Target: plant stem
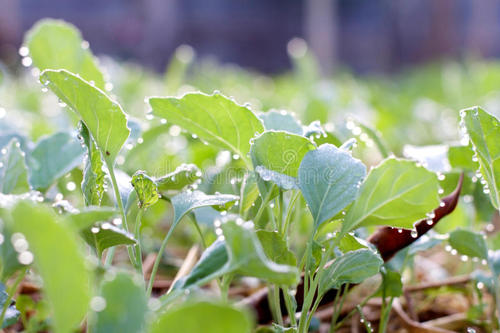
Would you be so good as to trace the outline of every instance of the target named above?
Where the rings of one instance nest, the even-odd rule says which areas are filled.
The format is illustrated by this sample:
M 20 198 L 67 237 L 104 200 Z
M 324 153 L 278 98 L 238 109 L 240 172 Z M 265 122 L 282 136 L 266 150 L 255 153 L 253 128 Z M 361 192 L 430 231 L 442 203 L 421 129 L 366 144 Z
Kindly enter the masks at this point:
M 365 326 L 365 330 L 369 333 L 373 332 L 372 327 L 371 329 L 371 324 L 367 321 L 365 317 L 361 307 L 359 306 L 361 305 L 357 305 L 356 308 L 360 315 L 361 321 L 364 325 Z M 385 332 L 385 327 L 383 331 L 378 330 L 380 331 L 378 332 Z
M 127 219 L 118 185 L 116 179 L 113 167 L 114 166 L 107 162 L 108 170 L 111 179 L 115 197 L 122 219 L 123 226 L 125 231 L 128 232 L 128 226 Z M 127 246 L 127 250 L 132 264 L 136 266 L 133 250 L 131 246 Z M 107 264 L 112 262 L 115 251 L 114 247 L 107 253 L 106 264 Z
M 288 293 L 288 289 L 286 286 L 282 286 L 281 288 L 284 296 L 285 304 L 288 314 L 291 326 L 294 327 L 297 325 L 296 318 L 295 313 L 296 315 L 296 307 L 292 302 L 290 294 Z
M 349 283 L 345 284 L 343 289 L 342 290 L 342 285 L 339 289 L 335 299 L 335 303 L 336 307 L 331 319 L 331 323 L 329 332 L 332 333 L 335 331 L 335 325 L 342 310 L 343 305 L 347 295 L 347 292 L 349 288 Z M 337 305 L 337 297 L 340 293 L 342 294 L 340 300 L 340 304 Z
M 293 195 L 289 202 L 289 204 L 287 208 L 286 216 L 283 225 L 283 234 L 286 235 L 288 234 L 288 231 L 291 219 L 292 214 L 292 210 L 295 205 L 295 203 L 300 194 L 299 190 L 298 192 L 297 190 Z
M 173 233 L 174 227 L 171 227 L 168 232 L 161 245 L 152 269 L 151 274 L 146 293 L 148 298 L 151 296 L 153 285 L 158 268 L 160 264 L 162 255 L 165 249 L 169 239 Z
M 5 316 L 7 310 L 10 305 L 13 295 L 17 289 L 18 286 L 23 279 L 28 269 L 28 267 L 24 267 L 26 268 L 22 269 L 13 284 L 7 292 L 7 298 L 3 306 L 2 311 L 0 315 L 0 325 L 3 324 L 3 323 Z
M 357 311 L 356 307 L 355 309 L 352 310 L 334 326 L 333 331 L 331 328 L 330 332 L 334 332 L 341 327 L 343 323 L 352 317 Z M 378 288 L 375 292 L 365 298 L 359 305 L 361 308 L 372 298 L 378 293 Z
M 143 276 L 142 263 L 141 240 L 140 229 L 144 210 L 143 208 L 139 208 L 136 218 L 135 231 L 135 238 L 137 241 L 139 243 L 135 245 L 135 258 L 136 268 L 139 273 Z
M 387 326 L 389 318 L 390 312 L 391 312 L 392 304 L 394 298 L 392 296 L 390 299 L 382 309 L 381 317 L 380 319 L 379 328 L 378 332 L 383 333 L 385 333 L 387 329 Z
M 281 310 L 280 298 L 280 294 L 278 285 L 274 285 L 272 289 L 272 299 L 274 311 L 275 319 L 279 325 L 283 326 L 283 316 Z
M 283 196 L 283 192 L 280 188 L 279 192 L 278 205 L 279 205 L 278 209 L 277 226 L 277 230 L 282 236 L 284 235 L 283 228 L 283 202 L 284 204 Z
M 263 213 L 267 206 L 267 205 L 271 199 L 272 193 L 276 185 L 274 184 L 273 184 L 270 189 L 267 193 L 265 198 L 263 198 L 263 199 L 255 217 L 254 218 L 254 223 L 257 225 Z

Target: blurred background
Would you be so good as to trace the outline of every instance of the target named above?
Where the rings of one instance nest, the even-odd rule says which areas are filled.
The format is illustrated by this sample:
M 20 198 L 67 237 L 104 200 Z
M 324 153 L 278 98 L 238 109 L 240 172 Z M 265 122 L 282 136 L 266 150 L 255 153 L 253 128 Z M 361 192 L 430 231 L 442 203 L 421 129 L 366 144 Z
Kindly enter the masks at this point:
M 296 36 L 304 38 L 317 58 L 323 73 L 329 73 L 344 65 L 357 73 L 392 72 L 406 66 L 444 58 L 485 57 L 500 57 L 500 0 L 403 0 L 399 1 L 377 0 L 113 0 L 0 0 L 0 59 L 9 66 L 19 62 L 17 51 L 22 41 L 23 34 L 38 20 L 45 17 L 60 18 L 75 24 L 90 43 L 95 54 L 105 54 L 121 60 L 133 60 L 157 71 L 163 71 L 175 49 L 182 44 L 191 45 L 201 57 L 212 57 L 223 63 L 232 63 L 267 73 L 280 73 L 292 67 L 286 49 L 288 41 Z

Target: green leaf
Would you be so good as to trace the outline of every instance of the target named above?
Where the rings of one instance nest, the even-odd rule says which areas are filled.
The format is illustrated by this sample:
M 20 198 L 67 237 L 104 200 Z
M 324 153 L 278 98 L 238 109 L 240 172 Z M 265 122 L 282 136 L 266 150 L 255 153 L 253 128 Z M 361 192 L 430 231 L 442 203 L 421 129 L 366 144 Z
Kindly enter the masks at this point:
M 104 221 L 108 221 L 117 214 L 116 209 L 109 207 L 102 207 L 90 206 L 92 207 L 87 207 L 83 210 L 79 212 L 71 214 L 66 215 L 66 221 L 67 225 L 77 231 L 82 231 L 89 228 L 97 222 Z
M 486 112 L 482 109 L 478 107 L 467 109 L 461 111 L 462 119 L 467 131 L 480 164 L 480 171 L 487 184 L 483 192 L 489 193 L 490 198 L 493 205 L 497 210 L 500 209 L 500 121 L 494 116 Z
M 38 190 L 46 190 L 58 179 L 82 163 L 83 156 L 84 152 L 78 140 L 70 134 L 65 132 L 60 132 L 40 140 L 26 160 L 29 168 L 29 182 L 32 188 Z
M 191 133 L 197 135 L 200 139 L 223 149 L 227 149 L 240 156 L 248 166 L 247 154 L 250 149 L 250 140 L 257 134 L 264 130 L 263 124 L 251 110 L 243 106 L 238 105 L 233 101 L 218 93 L 212 95 L 208 95 L 200 93 L 191 93 L 185 95 L 181 98 L 162 98 L 154 97 L 149 99 L 149 103 L 153 110 L 153 114 L 159 117 L 167 119 L 171 123 L 179 126 Z
M 153 323 L 150 333 L 176 333 L 180 332 L 187 333 L 218 333 L 222 332 L 227 333 L 250 333 L 253 324 L 248 314 L 231 305 L 218 302 L 201 301 L 195 302 L 191 301 L 176 305 L 160 316 L 157 321 Z
M 279 187 L 284 190 L 298 189 L 298 183 L 296 178 L 274 171 L 268 169 L 264 167 L 259 165 L 260 166 L 255 167 L 255 171 L 259 176 L 258 182 L 261 186 L 261 191 L 264 195 L 267 191 L 271 190 L 271 186 L 267 186 L 261 183 L 263 179 L 263 181 L 267 182 L 271 181 Z
M 319 294 L 323 294 L 330 289 L 337 289 L 342 285 L 346 283 L 359 283 L 372 276 L 378 273 L 383 262 L 379 255 L 368 249 L 362 249 L 344 254 L 334 260 L 332 264 L 325 269 L 325 273 L 320 281 Z
M 171 198 L 171 203 L 174 208 L 174 221 L 172 227 L 176 226 L 185 214 L 196 208 L 207 206 L 224 206 L 229 203 L 239 200 L 238 196 L 226 194 L 222 194 L 208 195 L 200 191 L 187 191 L 179 194 Z
M 453 169 L 471 171 L 475 171 L 477 168 L 477 163 L 473 161 L 473 153 L 472 149 L 468 146 L 450 146 L 448 149 L 448 158 L 450 165 Z
M 254 231 L 252 222 L 234 221 L 224 221 L 221 226 L 226 242 L 228 248 L 230 261 L 229 265 L 230 271 L 235 271 L 241 275 L 257 277 L 280 285 L 292 285 L 298 282 L 298 271 L 296 267 L 274 263 L 267 258 L 263 248 L 259 241 L 257 236 Z
M 297 266 L 297 260 L 293 252 L 288 249 L 286 242 L 277 232 L 264 230 L 258 230 L 256 233 L 259 240 L 261 244 L 265 254 L 270 260 L 276 263 L 286 265 L 293 266 Z
M 339 249 L 344 253 L 353 251 L 361 249 L 368 248 L 369 246 L 367 242 L 362 239 L 361 239 L 350 234 L 347 234 L 341 238 L 339 245 Z
M 24 153 L 20 148 L 20 142 L 14 137 L 6 147 L 1 150 L 0 159 L 0 192 L 5 194 L 14 193 L 23 193 L 29 190 L 27 179 L 27 171 L 24 157 Z
M 83 178 L 81 186 L 85 201 L 86 206 L 95 205 L 100 205 L 104 193 L 105 181 L 105 173 L 103 170 L 103 164 L 100 153 L 91 137 L 87 127 L 81 120 L 80 123 L 80 135 L 84 144 L 87 149 L 87 154 L 84 163 Z
M 144 171 L 137 171 L 132 178 L 131 183 L 135 190 L 139 201 L 139 208 L 146 208 L 156 203 L 159 199 L 159 195 L 157 186 L 154 180 L 147 175 Z
M 17 271 L 25 266 L 18 261 L 18 253 L 14 248 L 12 242 L 10 241 L 12 234 L 9 229 L 4 226 L 3 227 L 2 233 L 4 240 L 0 245 L 0 255 L 1 275 L 2 281 L 5 281 Z M 0 195 L 0 201 L 2 198 Z
M 471 231 L 460 229 L 458 229 L 450 233 L 449 237 L 449 241 L 450 245 L 462 255 L 466 255 L 470 257 L 477 257 L 481 259 L 487 259 L 488 249 L 484 237 L 480 234 Z
M 243 212 L 248 211 L 252 207 L 259 196 L 259 192 L 257 184 L 257 177 L 255 173 L 251 172 L 244 176 L 240 191 L 241 202 L 240 203 Z
M 45 19 L 40 21 L 31 29 L 27 32 L 24 44 L 29 48 L 29 55 L 33 61 L 33 65 L 42 71 L 46 69 L 65 69 L 71 72 L 81 75 L 85 80 L 94 82 L 97 87 L 103 89 L 105 82 L 103 75 L 99 69 L 93 55 L 88 47 L 88 43 L 82 40 L 82 36 L 76 27 L 61 20 Z
M 379 291 L 376 295 L 380 297 L 383 295 L 386 297 L 400 297 L 403 293 L 403 287 L 401 274 L 395 271 L 391 270 L 387 270 L 383 275 L 382 283 Z
M 115 275 L 112 279 L 103 281 L 100 291 L 100 295 L 105 301 L 105 308 L 101 311 L 95 313 L 95 324 L 92 331 L 98 333 L 140 333 L 145 331 L 146 321 L 146 315 L 148 311 L 147 299 L 142 277 L 136 276 L 132 277 L 129 273 L 121 272 Z
M 353 158 L 349 153 L 330 144 L 324 144 L 316 150 L 308 152 L 302 161 L 299 171 L 299 186 L 313 216 L 315 228 L 332 218 L 356 198 L 360 182 L 362 181 L 366 174 L 366 167 L 358 160 Z
M 361 188 L 359 196 L 348 211 L 342 226 L 342 232 L 346 233 L 361 226 L 376 225 L 385 225 L 404 228 L 412 228 L 414 223 L 426 217 L 426 213 L 432 212 L 440 203 L 438 192 L 439 187 L 437 175 L 411 161 L 389 158 L 371 170 Z
M 261 166 L 268 170 L 283 174 L 290 177 L 297 177 L 301 161 L 308 151 L 314 150 L 315 146 L 308 139 L 301 136 L 281 131 L 266 131 L 256 138 L 253 143 L 251 149 L 251 156 L 254 167 Z
M 193 286 L 200 286 L 226 273 L 228 269 L 227 267 L 229 260 L 228 252 L 227 250 L 225 241 L 221 240 L 217 240 L 205 250 L 196 264 L 188 275 L 184 278 L 180 279 L 174 288 L 179 288 L 186 289 Z
M 83 230 L 81 233 L 84 240 L 97 251 L 98 255 L 101 256 L 103 251 L 108 248 L 119 245 L 132 245 L 137 243 L 133 235 L 118 227 L 108 222 L 101 223 L 97 223 L 92 227 L 88 229 Z
M 181 190 L 185 187 L 194 183 L 201 178 L 202 174 L 200 170 L 196 165 L 192 164 L 183 164 L 178 167 L 173 172 L 166 175 L 160 178 L 156 179 L 156 181 L 158 188 L 161 192 L 166 191 Z
M 43 288 L 46 296 L 53 310 L 53 317 L 54 331 L 60 333 L 70 332 L 77 328 L 87 313 L 90 296 L 91 276 L 86 266 L 81 244 L 75 234 L 63 224 L 58 222 L 57 217 L 50 208 L 40 205 L 36 205 L 26 201 L 22 201 L 17 204 L 12 211 L 12 220 L 8 227 L 13 231 L 23 233 L 33 254 L 38 271 L 44 282 Z
M 266 130 L 283 131 L 302 136 L 304 133 L 302 125 L 294 116 L 294 115 L 285 111 L 272 110 L 267 112 L 259 114 L 259 117 L 263 122 Z
M 45 70 L 40 76 L 40 81 L 49 88 L 71 109 L 78 114 L 87 127 L 99 150 L 108 167 L 113 166 L 115 159 L 121 148 L 129 136 L 130 130 L 127 126 L 127 118 L 120 105 L 112 100 L 102 91 L 81 78 L 65 70 Z
M 11 300 L 11 302 L 7 307 L 1 326 L 2 329 L 12 325 L 17 322 L 20 315 L 20 311 L 16 308 L 15 303 L 15 302 Z M 3 309 L 9 297 L 9 296 L 5 290 L 6 289 L 4 284 L 0 282 L 0 309 Z

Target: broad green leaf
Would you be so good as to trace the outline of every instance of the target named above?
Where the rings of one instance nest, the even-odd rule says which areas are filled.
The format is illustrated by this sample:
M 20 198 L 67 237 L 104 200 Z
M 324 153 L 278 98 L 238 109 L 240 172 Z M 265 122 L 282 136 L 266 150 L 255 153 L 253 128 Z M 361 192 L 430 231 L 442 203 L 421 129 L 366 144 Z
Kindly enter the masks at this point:
M 427 213 L 432 212 L 440 203 L 438 192 L 439 186 L 436 174 L 422 167 L 412 161 L 390 158 L 385 160 L 376 167 L 371 170 L 361 187 L 359 196 L 350 208 L 342 225 L 342 232 L 346 233 L 359 227 L 371 225 L 385 225 L 404 228 L 412 228 L 414 223 L 426 217 Z
M 383 262 L 379 255 L 368 249 L 362 249 L 344 254 L 334 260 L 332 264 L 325 269 L 325 273 L 320 281 L 319 294 L 323 294 L 330 289 L 337 289 L 342 285 L 346 283 L 359 283 L 372 276 L 378 273 Z
M 159 199 L 159 195 L 157 186 L 154 180 L 147 175 L 144 171 L 137 171 L 132 178 L 131 183 L 135 190 L 138 198 L 139 208 L 146 208 L 156 203 Z
M 48 300 L 53 310 L 53 316 L 54 332 L 63 333 L 71 332 L 77 328 L 87 313 L 90 297 L 90 290 L 91 276 L 86 266 L 81 244 L 75 234 L 63 224 L 58 222 L 57 216 L 47 207 L 23 201 L 18 203 L 12 211 L 12 220 L 8 227 L 13 231 L 23 233 L 29 244 L 29 250 L 33 253 L 36 266 L 44 282 L 43 289 Z
M 121 245 L 132 245 L 137 243 L 133 235 L 127 232 L 121 228 L 114 225 L 108 222 L 102 223 L 97 223 L 92 227 L 88 229 L 81 231 L 82 236 L 85 241 L 96 250 L 99 255 L 100 256 L 104 250 L 110 247 Z
M 121 148 L 129 136 L 130 130 L 127 126 L 127 118 L 120 105 L 112 100 L 101 90 L 93 86 L 88 82 L 77 76 L 65 70 L 45 70 L 40 76 L 40 81 L 49 88 L 71 109 L 78 114 L 87 127 L 99 150 L 108 167 L 113 166 L 115 159 Z
M 245 276 L 251 276 L 259 278 L 281 285 L 292 285 L 298 282 L 298 271 L 296 267 L 274 263 L 267 258 L 263 248 L 256 235 L 251 222 L 233 221 L 226 221 L 221 225 L 228 249 L 230 261 L 229 266 L 231 271 L 234 271 Z
M 81 120 L 80 122 L 80 135 L 87 150 L 87 154 L 84 163 L 83 178 L 81 186 L 85 201 L 87 206 L 94 205 L 100 205 L 104 193 L 105 181 L 105 173 L 103 170 L 103 164 L 100 153 L 91 137 L 87 127 Z
M 108 207 L 103 207 L 91 206 L 84 209 L 76 213 L 66 215 L 66 223 L 72 228 L 77 231 L 82 231 L 89 228 L 97 222 L 105 221 L 109 221 L 113 217 L 118 214 L 114 208 Z
M 142 277 L 137 276 L 133 277 L 128 273 L 120 272 L 110 279 L 105 279 L 101 286 L 99 295 L 105 300 L 105 308 L 101 311 L 94 313 L 95 319 L 95 324 L 93 327 L 93 332 L 100 333 L 141 333 L 145 331 L 146 321 L 146 317 L 148 310 L 147 299 Z
M 178 288 L 186 289 L 192 286 L 200 286 L 208 282 L 217 277 L 221 276 L 227 272 L 229 259 L 225 241 L 221 240 L 217 240 L 204 251 L 199 260 L 191 271 L 186 277 L 179 280 L 175 287 Z
M 65 69 L 71 72 L 81 75 L 85 80 L 94 82 L 97 87 L 104 89 L 105 80 L 88 46 L 88 42 L 84 41 L 78 29 L 71 24 L 61 20 L 47 19 L 40 21 L 32 28 L 27 32 L 24 44 L 29 48 L 29 55 L 33 61 L 33 65 L 42 71 L 46 69 Z
M 200 191 L 187 191 L 179 194 L 171 198 L 171 203 L 174 208 L 174 221 L 172 227 L 176 226 L 185 214 L 196 208 L 208 206 L 223 206 L 236 201 L 240 198 L 238 196 L 226 194 L 222 194 L 208 195 Z
M 20 315 L 20 311 L 16 309 L 15 303 L 12 299 L 11 302 L 7 307 L 6 311 L 4 315 L 3 322 L 1 323 L 1 327 L 2 329 L 7 327 L 17 322 Z M 0 309 L 4 308 L 9 296 L 5 290 L 6 289 L 4 284 L 0 282 Z
M 353 251 L 369 247 L 369 244 L 365 241 L 353 235 L 349 234 L 347 234 L 341 238 L 339 245 L 339 249 L 344 253 Z
M 84 152 L 81 145 L 75 137 L 68 133 L 64 132 L 60 132 L 40 140 L 28 157 L 27 161 L 29 172 L 29 182 L 32 188 L 38 190 L 46 190 L 58 179 L 82 163 Z
M 500 121 L 494 116 L 486 112 L 479 107 L 475 107 L 461 111 L 462 119 L 467 131 L 480 164 L 480 171 L 487 184 L 483 192 L 489 193 L 490 198 L 493 205 L 497 210 L 500 209 Z
M 276 263 L 286 265 L 293 266 L 297 266 L 297 260 L 293 252 L 291 252 L 288 248 L 285 240 L 276 232 L 264 230 L 258 230 L 256 233 L 259 240 L 261 244 L 265 254 L 270 260 Z
M 299 120 L 294 117 L 294 115 L 283 110 L 282 111 L 272 110 L 267 112 L 259 114 L 259 118 L 263 121 L 264 126 L 266 130 L 285 131 L 294 134 L 299 135 L 303 135 L 304 133 L 302 125 Z
M 470 231 L 462 229 L 458 229 L 450 233 L 449 238 L 449 242 L 451 246 L 461 254 L 471 257 L 477 257 L 481 259 L 487 259 L 488 249 L 484 237 L 480 234 Z
M 299 186 L 313 216 L 314 224 L 316 228 L 333 217 L 343 209 L 356 198 L 360 184 L 366 174 L 366 167 L 358 160 L 353 158 L 350 153 L 329 144 L 324 144 L 316 150 L 308 152 L 305 156 L 300 165 L 298 180 L 299 180 Z
M 14 193 L 23 193 L 29 190 L 27 179 L 27 171 L 25 163 L 24 153 L 20 148 L 20 144 L 18 140 L 14 138 L 10 142 L 6 147 L 1 150 L 0 157 L 0 192 L 5 194 Z
M 153 323 L 150 333 L 176 333 L 180 332 L 187 333 L 218 333 L 222 332 L 227 333 L 250 333 L 253 326 L 251 319 L 247 313 L 231 305 L 217 302 L 207 301 L 199 301 L 195 302 L 189 301 L 184 303 L 176 305 L 160 316 L 157 321 Z
M 264 129 L 262 122 L 258 118 L 251 110 L 246 107 L 238 105 L 233 101 L 218 93 L 212 95 L 208 95 L 200 93 L 192 93 L 184 95 L 182 98 L 164 98 L 154 97 L 149 99 L 149 103 L 153 110 L 153 114 L 159 117 L 167 119 L 171 123 L 177 125 L 191 133 L 197 135 L 200 139 L 223 149 L 226 149 L 238 155 L 249 165 L 247 158 L 247 154 L 250 149 L 250 141 L 256 134 L 261 133 Z
M 472 149 L 468 146 L 450 146 L 448 149 L 448 158 L 450 165 L 453 169 L 459 170 L 474 171 L 477 169 L 477 162 L 473 162 L 473 153 Z
M 292 177 L 298 177 L 299 167 L 304 156 L 307 152 L 315 149 L 314 145 L 308 139 L 298 135 L 292 134 L 282 131 L 266 131 L 257 137 L 254 141 L 251 148 L 251 157 L 254 168 L 261 166 L 268 170 L 274 171 Z
M 195 164 L 183 164 L 178 167 L 173 172 L 166 175 L 155 180 L 160 191 L 164 191 L 181 190 L 185 187 L 194 183 L 203 175 L 200 170 Z
M 298 189 L 297 179 L 282 173 L 270 170 L 264 167 L 259 165 L 259 166 L 255 167 L 255 171 L 259 176 L 259 183 L 263 181 L 267 182 L 271 181 L 279 187 L 284 190 Z M 264 187 L 261 187 L 264 194 L 272 188 L 269 185 L 268 188 Z M 265 186 L 264 184 L 260 186 Z

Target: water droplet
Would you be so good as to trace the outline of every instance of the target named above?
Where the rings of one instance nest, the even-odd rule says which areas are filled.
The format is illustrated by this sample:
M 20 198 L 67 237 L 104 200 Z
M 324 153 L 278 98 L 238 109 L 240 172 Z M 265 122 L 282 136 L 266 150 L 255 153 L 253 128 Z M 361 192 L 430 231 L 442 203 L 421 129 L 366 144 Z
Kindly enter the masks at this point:
M 414 230 L 411 231 L 411 237 L 413 238 L 417 238 L 418 236 L 418 231 L 414 229 Z
M 24 251 L 20 253 L 19 254 L 17 258 L 19 262 L 20 263 L 24 265 L 28 265 L 32 263 L 34 259 L 34 258 L 33 254 L 29 251 Z
M 90 302 L 90 307 L 93 311 L 98 312 L 99 312 L 103 311 L 106 307 L 106 300 L 102 297 L 100 296 L 96 296 L 92 298 Z
M 66 189 L 69 191 L 74 191 L 76 188 L 76 184 L 73 182 L 68 182 L 66 185 Z
M 19 49 L 19 54 L 21 57 L 25 57 L 29 55 L 29 51 L 28 47 L 27 47 L 23 45 Z
M 85 40 L 84 39 L 81 43 L 82 50 L 83 49 L 88 49 L 89 47 L 89 42 Z
M 32 58 L 27 56 L 23 58 L 22 59 L 22 64 L 24 67 L 28 67 L 32 65 Z

